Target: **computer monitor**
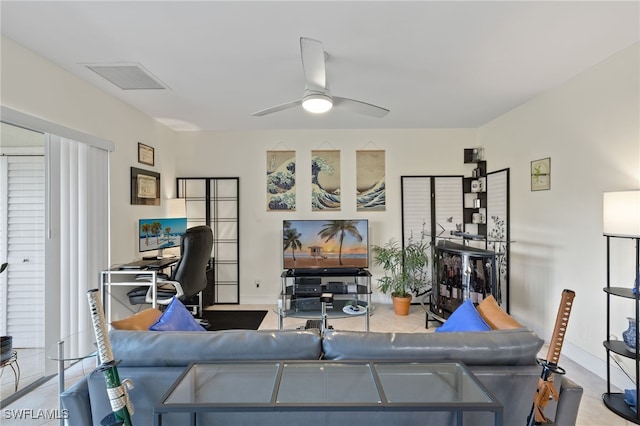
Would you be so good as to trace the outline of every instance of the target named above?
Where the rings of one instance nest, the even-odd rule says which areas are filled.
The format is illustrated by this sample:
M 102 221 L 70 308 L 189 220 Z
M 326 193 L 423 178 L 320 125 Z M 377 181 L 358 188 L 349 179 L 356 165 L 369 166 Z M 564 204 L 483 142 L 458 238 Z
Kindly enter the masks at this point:
M 151 219 L 139 219 L 138 229 L 139 251 L 142 252 L 157 251 L 157 254 L 149 256 L 143 256 L 143 259 L 159 259 L 163 257 L 163 249 L 168 248 L 180 247 L 181 237 L 186 232 L 187 226 L 187 218 L 153 218 Z

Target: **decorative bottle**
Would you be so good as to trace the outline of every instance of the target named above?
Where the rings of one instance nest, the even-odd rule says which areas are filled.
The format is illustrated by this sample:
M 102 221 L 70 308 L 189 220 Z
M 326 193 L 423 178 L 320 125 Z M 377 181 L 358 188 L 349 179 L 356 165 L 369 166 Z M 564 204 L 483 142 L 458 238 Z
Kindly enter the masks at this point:
M 440 285 L 440 306 L 444 306 L 447 298 L 447 278 L 448 276 L 447 265 L 443 265 L 443 269 L 442 278 Z

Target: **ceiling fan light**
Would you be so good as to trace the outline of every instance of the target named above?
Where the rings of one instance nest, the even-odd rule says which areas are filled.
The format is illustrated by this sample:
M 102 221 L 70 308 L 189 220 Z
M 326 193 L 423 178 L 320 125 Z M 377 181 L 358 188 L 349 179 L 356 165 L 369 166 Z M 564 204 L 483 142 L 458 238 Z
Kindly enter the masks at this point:
M 324 113 L 328 111 L 332 108 L 333 104 L 331 97 L 323 94 L 310 94 L 305 96 L 302 102 L 302 105 L 305 110 L 312 113 Z

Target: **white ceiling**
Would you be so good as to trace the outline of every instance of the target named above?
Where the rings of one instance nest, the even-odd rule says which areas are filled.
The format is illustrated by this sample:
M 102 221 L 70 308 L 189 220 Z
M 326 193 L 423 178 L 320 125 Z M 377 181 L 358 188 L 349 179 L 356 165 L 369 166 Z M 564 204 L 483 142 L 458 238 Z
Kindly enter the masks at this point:
M 553 88 L 640 39 L 640 1 L 531 2 L 383 1 L 366 2 L 178 1 L 103 2 L 97 1 L 0 1 L 2 34 L 178 131 L 197 130 L 419 128 L 471 128 L 480 126 L 547 90 Z M 322 116 L 313 116 L 298 108 L 258 118 L 250 114 L 263 108 L 301 98 L 304 88 L 299 42 L 300 35 L 319 39 L 328 53 L 327 77 L 333 94 L 382 106 L 392 110 L 385 118 L 372 118 L 336 108 Z M 84 67 L 85 63 L 137 62 L 170 87 L 168 91 L 122 91 Z

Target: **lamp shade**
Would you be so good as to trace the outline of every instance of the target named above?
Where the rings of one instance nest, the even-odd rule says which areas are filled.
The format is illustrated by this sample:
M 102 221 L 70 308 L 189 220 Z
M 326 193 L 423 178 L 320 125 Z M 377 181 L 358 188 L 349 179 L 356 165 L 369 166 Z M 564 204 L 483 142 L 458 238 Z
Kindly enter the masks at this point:
M 630 190 L 628 191 L 605 192 L 603 196 L 603 234 L 607 236 L 628 237 L 635 237 L 640 238 L 640 190 Z

